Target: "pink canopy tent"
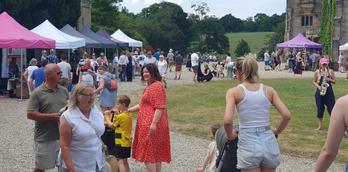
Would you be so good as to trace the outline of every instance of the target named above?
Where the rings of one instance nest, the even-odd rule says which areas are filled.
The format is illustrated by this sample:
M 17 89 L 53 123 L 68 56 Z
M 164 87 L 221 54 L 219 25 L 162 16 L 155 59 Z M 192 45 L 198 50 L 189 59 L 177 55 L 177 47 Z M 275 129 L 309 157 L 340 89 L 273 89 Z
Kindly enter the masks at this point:
M 282 43 L 277 44 L 277 48 L 309 48 L 318 49 L 322 49 L 322 44 L 316 43 L 311 41 L 306 38 L 301 34 L 298 34 L 297 36 L 290 40 Z
M 7 12 L 4 12 L 0 14 L 0 21 L 1 25 L 0 30 L 0 48 L 26 48 L 30 49 L 39 48 L 55 48 L 55 41 L 38 35 L 30 31 L 18 23 L 10 16 L 9 16 Z M 23 60 L 23 56 L 22 49 L 21 50 L 21 63 L 20 72 L 22 73 Z M 21 86 L 21 88 L 21 100 L 22 98 L 22 94 L 23 90 Z M 21 85 L 23 80 L 22 75 L 21 76 Z
M 0 48 L 32 48 L 30 49 L 39 48 L 55 48 L 55 41 L 38 35 L 30 31 L 18 23 L 10 16 L 9 16 L 7 12 L 4 12 L 0 14 L 0 21 L 1 25 L 0 30 Z

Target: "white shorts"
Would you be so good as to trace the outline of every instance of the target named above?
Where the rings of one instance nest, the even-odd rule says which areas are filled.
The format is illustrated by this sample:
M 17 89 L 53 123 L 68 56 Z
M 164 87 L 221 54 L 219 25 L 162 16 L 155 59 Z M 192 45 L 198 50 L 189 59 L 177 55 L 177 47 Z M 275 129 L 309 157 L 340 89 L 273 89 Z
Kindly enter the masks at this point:
M 35 168 L 37 169 L 41 169 L 45 170 L 47 169 L 51 169 L 55 168 L 58 156 L 59 148 L 60 148 L 58 139 L 53 141 L 47 141 L 39 142 L 35 142 L 34 148 L 35 160 Z

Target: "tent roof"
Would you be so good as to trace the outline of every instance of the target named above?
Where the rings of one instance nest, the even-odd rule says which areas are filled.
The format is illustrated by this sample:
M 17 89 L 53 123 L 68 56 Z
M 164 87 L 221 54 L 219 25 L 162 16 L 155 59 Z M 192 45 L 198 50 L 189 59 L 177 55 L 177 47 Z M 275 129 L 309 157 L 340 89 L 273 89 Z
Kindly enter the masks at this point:
M 102 47 L 97 47 L 100 48 L 115 48 L 117 47 L 116 43 L 112 41 L 100 36 L 95 33 L 90 29 L 86 27 L 79 31 L 86 36 L 87 36 L 95 40 L 96 40 L 102 44 Z
M 301 34 L 298 34 L 297 36 L 290 40 L 282 43 L 277 44 L 277 47 L 280 48 L 316 48 L 320 49 L 322 48 L 322 44 L 316 43 L 311 41 L 306 38 Z
M 103 30 L 104 29 L 100 29 L 95 33 L 100 36 L 108 39 L 114 42 L 117 42 L 115 43 L 119 46 L 117 47 L 124 48 L 125 48 L 129 46 L 127 42 L 124 42 L 113 39 L 112 38 L 107 31 Z
M 76 30 L 71 26 L 68 24 L 67 24 L 62 28 L 60 30 L 65 33 L 76 37 L 85 39 L 86 43 L 86 48 L 97 48 L 102 46 L 102 44 L 101 43 L 86 36 Z
M 55 41 L 38 35 L 30 31 L 18 23 L 10 16 L 9 16 L 7 12 L 4 12 L 0 14 L 0 21 L 1 25 L 0 30 L 0 48 L 54 48 L 55 46 Z
M 129 43 L 129 46 L 132 47 L 142 47 L 142 42 L 131 38 L 124 33 L 123 33 L 119 28 L 116 32 L 111 35 L 112 38 L 116 40 Z
M 344 51 L 348 50 L 348 43 L 346 43 L 344 44 L 340 46 L 339 45 L 339 49 L 340 51 Z
M 67 34 L 59 30 L 52 24 L 47 20 L 45 20 L 45 21 L 33 29 L 31 30 L 34 32 L 42 36 L 50 38 L 56 41 L 56 49 L 73 49 L 86 46 L 85 45 L 85 39 L 81 38 L 78 38 Z

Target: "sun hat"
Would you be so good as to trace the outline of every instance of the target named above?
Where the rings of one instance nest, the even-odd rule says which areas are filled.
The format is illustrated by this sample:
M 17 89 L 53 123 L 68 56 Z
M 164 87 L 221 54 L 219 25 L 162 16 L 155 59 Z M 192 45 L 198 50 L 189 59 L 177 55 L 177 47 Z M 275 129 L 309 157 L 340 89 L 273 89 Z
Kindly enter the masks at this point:
M 320 60 L 320 64 L 328 64 L 329 62 L 330 61 L 326 58 L 321 58 Z

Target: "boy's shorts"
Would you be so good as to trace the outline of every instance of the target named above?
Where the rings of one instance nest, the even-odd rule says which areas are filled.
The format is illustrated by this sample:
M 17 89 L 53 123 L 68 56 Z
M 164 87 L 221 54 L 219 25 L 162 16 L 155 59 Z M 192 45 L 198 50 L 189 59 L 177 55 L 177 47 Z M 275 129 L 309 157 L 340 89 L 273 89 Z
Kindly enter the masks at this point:
M 196 66 L 192 66 L 193 72 L 196 73 L 198 72 L 198 65 Z
M 114 149 L 113 154 L 116 158 L 121 159 L 123 159 L 130 158 L 131 154 L 131 147 L 127 147 L 115 146 Z
M 238 159 L 237 166 L 238 169 L 250 169 L 262 167 L 275 168 L 280 165 L 281 159 L 279 147 L 276 139 L 272 131 L 267 127 L 259 127 L 255 128 L 240 129 L 238 138 L 237 161 Z
M 58 156 L 59 148 L 60 148 L 58 139 L 54 141 L 47 141 L 39 142 L 35 141 L 34 149 L 35 159 L 35 168 L 40 169 L 46 170 L 47 169 L 51 169 L 55 168 Z

